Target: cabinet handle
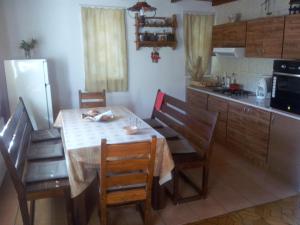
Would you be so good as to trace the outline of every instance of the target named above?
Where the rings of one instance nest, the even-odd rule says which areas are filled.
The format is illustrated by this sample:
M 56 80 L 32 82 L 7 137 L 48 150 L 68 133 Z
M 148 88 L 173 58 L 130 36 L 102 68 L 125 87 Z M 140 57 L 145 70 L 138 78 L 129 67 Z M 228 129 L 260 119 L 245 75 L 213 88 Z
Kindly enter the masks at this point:
M 272 115 L 271 119 L 271 123 L 274 124 L 276 117 L 275 115 Z

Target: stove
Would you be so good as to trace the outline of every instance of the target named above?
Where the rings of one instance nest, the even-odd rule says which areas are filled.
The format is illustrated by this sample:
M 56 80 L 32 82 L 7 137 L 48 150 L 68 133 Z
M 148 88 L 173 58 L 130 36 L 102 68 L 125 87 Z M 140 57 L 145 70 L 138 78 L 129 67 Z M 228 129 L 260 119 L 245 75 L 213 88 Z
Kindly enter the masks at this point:
M 253 96 L 256 94 L 254 93 L 253 92 L 241 89 L 239 90 L 232 90 L 228 88 L 216 88 L 212 90 L 214 91 L 212 92 L 214 92 L 230 97 L 244 97 Z

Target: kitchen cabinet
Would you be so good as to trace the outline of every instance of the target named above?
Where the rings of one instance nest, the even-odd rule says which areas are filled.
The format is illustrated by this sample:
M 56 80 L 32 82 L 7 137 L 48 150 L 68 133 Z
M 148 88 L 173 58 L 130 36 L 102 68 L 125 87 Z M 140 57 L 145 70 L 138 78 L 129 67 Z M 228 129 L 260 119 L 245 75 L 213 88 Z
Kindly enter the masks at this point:
M 216 141 L 220 143 L 226 143 L 227 131 L 227 126 L 228 106 L 228 101 L 221 98 L 216 97 L 211 95 L 209 95 L 208 100 L 208 111 L 217 112 L 219 113 L 218 121 L 216 127 Z
M 283 45 L 283 58 L 290 59 L 300 59 L 300 14 L 294 14 L 296 15 L 292 15 L 286 16 L 285 21 L 284 44 Z
M 272 58 L 281 58 L 282 54 L 283 39 L 284 33 L 284 22 L 285 20 L 283 16 L 278 17 L 264 18 L 248 21 L 247 26 L 246 52 L 246 56 L 249 57 Z
M 229 147 L 241 153 L 256 162 L 260 164 L 267 164 L 268 149 L 269 137 L 269 132 L 271 113 L 263 110 L 242 104 L 233 102 L 230 102 L 228 111 L 227 134 L 227 143 Z
M 212 43 L 213 47 L 245 47 L 246 43 L 246 22 L 237 22 L 233 23 L 229 23 L 220 25 L 213 26 Z
M 270 134 L 269 155 L 268 159 L 270 170 L 278 174 L 282 178 L 286 180 L 295 185 L 298 190 L 300 190 L 300 140 L 300 121 L 289 117 L 273 113 L 272 116 L 270 130 Z
M 236 1 L 237 0 L 212 0 L 212 5 L 214 6 L 223 4 Z
M 192 111 L 197 111 L 197 109 L 202 109 L 207 110 L 207 108 L 208 94 L 201 92 L 188 88 L 187 91 L 187 101 L 188 105 Z

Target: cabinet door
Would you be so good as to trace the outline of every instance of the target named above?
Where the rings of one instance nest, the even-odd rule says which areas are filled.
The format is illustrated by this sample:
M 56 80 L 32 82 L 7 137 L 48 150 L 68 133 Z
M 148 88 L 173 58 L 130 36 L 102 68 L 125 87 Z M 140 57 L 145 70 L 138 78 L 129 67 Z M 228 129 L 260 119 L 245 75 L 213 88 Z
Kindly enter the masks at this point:
M 190 108 L 193 110 L 197 111 L 197 109 L 203 109 L 207 110 L 207 103 L 208 95 L 202 92 L 196 90 L 190 89 L 188 87 L 187 92 L 187 102 Z
M 300 164 L 299 160 L 300 156 L 300 121 L 289 117 L 277 114 L 272 114 L 272 118 L 270 130 L 270 136 L 269 153 L 268 164 L 270 169 L 284 179 L 295 185 L 298 190 L 300 189 Z
M 258 164 L 265 165 L 267 161 L 268 151 L 269 136 L 270 120 L 271 114 L 269 112 L 252 107 L 237 103 L 230 103 L 229 106 L 228 116 L 227 137 L 227 142 L 232 149 L 238 151 Z
M 262 52 L 263 47 L 264 33 L 264 26 L 265 22 L 264 19 L 257 19 L 259 20 L 248 21 L 247 26 L 247 31 L 246 50 L 246 56 L 249 57 L 261 57 L 263 54 L 263 50 Z
M 232 23 L 224 25 L 223 34 L 223 47 L 245 47 L 246 43 L 246 22 L 239 22 L 235 23 Z
M 246 133 L 245 137 L 246 137 L 245 147 L 248 158 L 249 157 L 259 164 L 265 164 L 267 163 L 269 136 L 270 123 L 271 113 L 269 112 L 252 107 L 247 106 L 245 109 L 245 119 Z
M 281 58 L 282 54 L 283 39 L 284 33 L 284 18 L 283 16 L 281 17 L 277 17 L 269 18 L 265 19 L 263 41 L 263 55 L 261 56 L 268 58 Z
M 227 132 L 227 143 L 230 148 L 241 153 L 245 151 L 245 147 L 244 146 L 246 139 L 245 135 L 246 135 L 245 117 L 244 116 L 245 106 L 241 104 L 232 102 L 230 102 L 229 105 L 228 113 Z
M 227 132 L 227 127 L 228 107 L 228 101 L 217 97 L 213 96 L 210 95 L 208 98 L 208 110 L 214 112 L 218 112 L 219 114 L 218 120 L 216 128 L 216 141 L 221 142 L 219 143 L 224 143 L 226 142 Z
M 284 17 L 273 17 L 271 18 L 266 18 L 249 21 L 247 25 L 247 30 L 246 53 L 246 57 L 254 57 L 277 58 L 281 58 L 282 54 L 283 37 L 284 29 Z
M 231 23 L 214 26 L 213 30 L 212 39 L 213 47 L 245 47 L 246 43 L 246 22 L 237 22 L 235 23 Z
M 213 27 L 212 38 L 212 46 L 215 47 L 223 47 L 223 34 L 224 26 L 222 25 L 218 25 Z
M 283 58 L 292 59 L 300 59 L 300 14 L 295 14 L 297 15 L 292 15 L 286 16 L 285 21 L 284 44 L 283 45 Z

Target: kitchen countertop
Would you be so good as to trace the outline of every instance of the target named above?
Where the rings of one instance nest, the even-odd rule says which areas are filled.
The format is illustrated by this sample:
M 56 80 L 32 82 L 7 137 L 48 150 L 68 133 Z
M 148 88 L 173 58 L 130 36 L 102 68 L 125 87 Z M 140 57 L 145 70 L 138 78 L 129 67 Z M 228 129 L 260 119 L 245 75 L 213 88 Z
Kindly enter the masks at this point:
M 281 110 L 275 109 L 270 106 L 270 98 L 259 100 L 261 99 L 257 99 L 255 95 L 241 96 L 229 96 L 221 93 L 215 92 L 214 93 L 213 89 L 214 88 L 189 86 L 188 88 L 197 91 L 205 93 L 214 96 L 229 100 L 235 102 L 247 105 L 261 109 L 267 111 L 279 114 L 285 116 L 295 119 L 300 120 L 300 115 L 295 114 L 286 112 Z

